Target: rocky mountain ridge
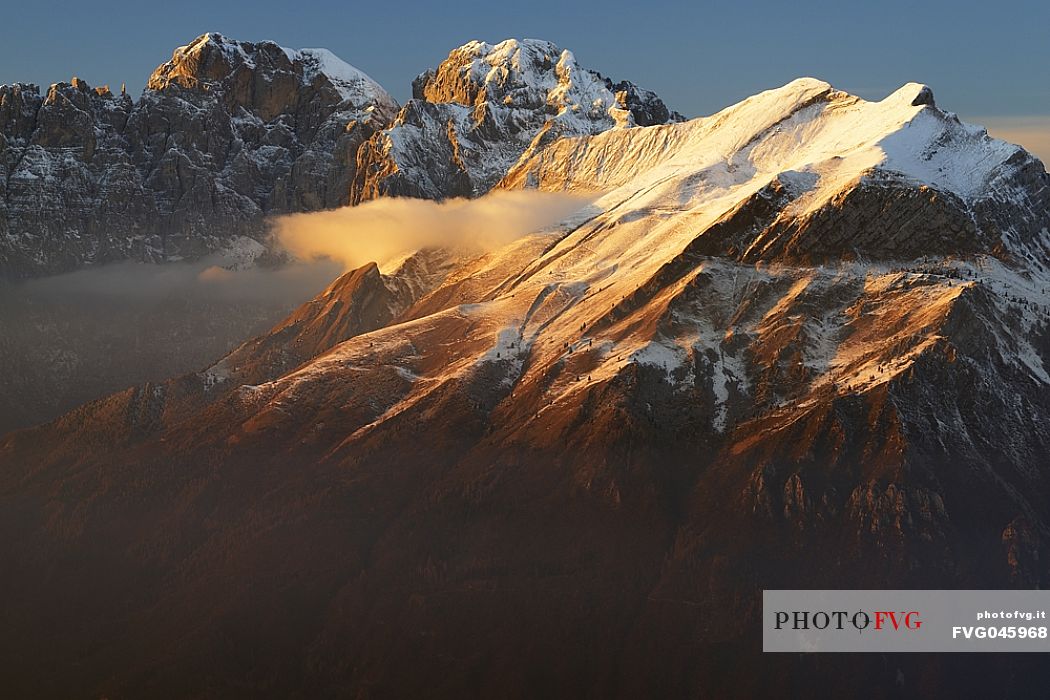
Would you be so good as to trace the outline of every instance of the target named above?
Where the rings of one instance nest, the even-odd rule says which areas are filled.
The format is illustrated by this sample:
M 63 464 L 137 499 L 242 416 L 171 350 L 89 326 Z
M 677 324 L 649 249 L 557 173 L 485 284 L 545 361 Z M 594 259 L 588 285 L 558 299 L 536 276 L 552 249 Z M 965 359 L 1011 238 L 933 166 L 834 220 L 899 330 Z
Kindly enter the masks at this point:
M 413 99 L 406 104 L 388 129 L 376 133 L 358 154 L 358 177 L 351 197 L 355 203 L 386 194 L 437 199 L 481 196 L 497 183 L 524 154 L 561 138 L 594 134 L 607 130 L 679 122 L 684 117 L 668 109 L 655 94 L 628 82 L 616 83 L 579 65 L 572 53 L 544 40 L 511 40 L 492 45 L 476 40 L 452 51 L 436 70 L 423 73 L 413 82 Z
M 397 103 L 371 80 L 322 50 L 293 52 L 270 42 L 237 42 L 216 34 L 206 34 L 175 52 L 171 60 L 156 70 L 140 100 L 89 87 L 82 81 L 55 84 L 42 98 L 34 85 L 0 87 L 0 161 L 3 165 L 0 220 L 0 267 L 8 278 L 63 271 L 83 265 L 126 259 L 160 261 L 196 258 L 219 249 L 239 235 L 265 239 L 267 214 L 330 207 L 345 203 L 356 146 L 397 112 Z
M 245 235 L 269 244 L 268 216 L 332 208 L 386 193 L 435 198 L 478 195 L 502 177 L 540 128 L 555 134 L 592 133 L 621 124 L 646 124 L 676 118 L 655 95 L 629 83 L 614 83 L 578 66 L 571 54 L 544 42 L 471 43 L 453 52 L 426 88 L 403 109 L 378 83 L 324 49 L 289 50 L 272 42 L 242 42 L 211 32 L 176 50 L 170 60 L 156 68 L 139 100 L 79 81 L 53 84 L 43 95 L 35 85 L 0 85 L 0 276 L 18 279 L 126 259 L 155 262 L 200 258 Z M 507 88 L 499 97 L 515 104 L 480 101 L 473 105 L 443 103 L 444 78 L 456 72 L 455 61 L 482 54 L 493 73 L 483 94 Z M 423 138 L 384 157 L 377 152 L 402 136 L 376 136 L 394 122 L 394 135 L 423 127 Z M 538 71 L 514 68 L 526 53 L 531 61 L 542 48 L 551 64 Z

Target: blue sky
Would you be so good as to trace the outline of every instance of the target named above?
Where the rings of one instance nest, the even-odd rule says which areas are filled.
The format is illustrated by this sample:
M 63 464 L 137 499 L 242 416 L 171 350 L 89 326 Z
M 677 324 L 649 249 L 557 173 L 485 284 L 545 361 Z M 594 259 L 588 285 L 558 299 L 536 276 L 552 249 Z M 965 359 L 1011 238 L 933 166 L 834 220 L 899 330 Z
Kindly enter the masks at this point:
M 370 74 L 402 101 L 415 74 L 441 61 L 449 49 L 473 38 L 495 41 L 512 36 L 546 38 L 573 50 L 581 63 L 616 78 L 626 78 L 657 91 L 673 107 L 690 116 L 708 114 L 758 91 L 807 74 L 869 99 L 879 98 L 908 81 L 926 82 L 933 88 L 939 105 L 968 118 L 1021 118 L 1039 134 L 1050 113 L 1050 0 L 1000 0 L 995 3 L 972 0 L 882 0 L 878 2 L 755 1 L 713 2 L 526 0 L 517 3 L 460 1 L 450 8 L 438 3 L 262 0 L 230 3 L 183 0 L 169 4 L 101 0 L 72 4 L 35 0 L 6 15 L 0 38 L 0 82 L 27 81 L 45 85 L 77 75 L 93 85 L 125 83 L 137 95 L 152 69 L 169 57 L 173 48 L 208 30 L 247 40 L 272 39 L 293 48 L 324 46 Z

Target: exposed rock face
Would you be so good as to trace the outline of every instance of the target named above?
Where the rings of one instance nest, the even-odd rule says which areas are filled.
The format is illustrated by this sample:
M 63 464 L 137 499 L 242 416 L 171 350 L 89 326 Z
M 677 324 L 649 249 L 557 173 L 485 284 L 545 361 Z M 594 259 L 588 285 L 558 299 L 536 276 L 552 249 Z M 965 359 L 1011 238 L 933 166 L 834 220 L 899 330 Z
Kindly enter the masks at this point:
M 410 256 L 388 275 L 381 273 L 377 265 L 372 263 L 343 274 L 316 298 L 304 304 L 268 333 L 246 342 L 206 371 L 207 381 L 229 386 L 261 384 L 277 378 L 350 338 L 391 324 L 417 301 L 440 284 L 456 265 L 454 258 L 445 250 L 425 249 Z
M 895 260 L 947 254 L 970 254 L 980 251 L 989 252 L 1000 237 L 992 236 L 986 241 L 979 237 L 970 210 L 957 196 L 922 186 L 915 187 L 892 178 L 879 178 L 875 175 L 844 190 L 806 217 L 796 217 L 791 210 L 791 204 L 800 194 L 778 178 L 722 219 L 704 236 L 696 240 L 688 249 L 696 254 L 726 256 L 750 262 L 766 260 L 789 260 L 811 264 L 843 259 L 871 258 Z
M 335 207 L 347 203 L 357 147 L 396 114 L 397 103 L 372 80 L 323 49 L 292 51 L 270 42 L 239 42 L 208 33 L 180 49 L 152 75 L 139 101 L 101 89 L 92 90 L 81 80 L 53 85 L 42 98 L 34 85 L 0 85 L 0 275 L 16 277 L 67 270 L 83 264 L 126 259 L 157 261 L 196 257 L 215 250 L 237 235 L 265 237 L 265 214 Z
M 510 39 L 495 45 L 475 41 L 453 50 L 437 69 L 423 73 L 413 82 L 413 100 L 406 104 L 389 129 L 375 135 L 359 152 L 357 177 L 352 198 L 356 202 L 385 195 L 439 198 L 480 196 L 491 188 L 524 153 L 562 137 L 592 134 L 614 128 L 660 124 L 683 119 L 671 110 L 653 93 L 627 82 L 616 83 L 578 65 L 572 53 L 546 41 Z

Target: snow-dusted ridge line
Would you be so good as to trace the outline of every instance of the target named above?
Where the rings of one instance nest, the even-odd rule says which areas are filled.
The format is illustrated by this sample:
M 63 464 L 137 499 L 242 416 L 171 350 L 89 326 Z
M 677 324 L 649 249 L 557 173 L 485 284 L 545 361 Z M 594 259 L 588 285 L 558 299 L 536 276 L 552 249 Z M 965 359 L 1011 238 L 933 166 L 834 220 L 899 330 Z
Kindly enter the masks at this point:
M 870 102 L 834 89 L 829 83 L 811 78 L 801 78 L 775 89 L 764 91 L 713 115 L 642 131 L 581 136 L 551 145 L 516 166 L 504 181 L 504 186 L 567 186 L 601 188 L 658 179 L 691 170 L 709 179 L 718 174 L 721 186 L 740 186 L 751 180 L 765 184 L 781 173 L 802 173 L 816 178 L 808 200 L 820 203 L 827 193 L 839 190 L 849 181 L 879 172 L 897 175 L 954 194 L 968 201 L 980 196 L 1006 162 L 1024 152 L 1021 147 L 990 137 L 983 127 L 962 123 L 954 114 L 937 109 L 929 86 L 908 83 L 879 102 Z
M 382 86 L 363 71 L 348 63 L 327 48 L 312 48 L 296 49 L 285 47 L 271 40 L 264 40 L 257 42 L 242 42 L 217 32 L 207 32 L 188 44 L 177 48 L 173 54 L 172 60 L 165 64 L 162 68 L 192 57 L 208 47 L 217 47 L 226 56 L 253 69 L 258 67 L 254 54 L 245 47 L 273 45 L 280 49 L 290 62 L 303 64 L 303 83 L 310 83 L 319 75 L 325 76 L 345 100 L 357 101 L 380 100 L 396 107 L 396 102 Z
M 309 81 L 314 75 L 321 74 L 326 76 L 346 99 L 351 99 L 363 93 L 375 97 L 382 95 L 389 96 L 385 89 L 364 72 L 344 61 L 328 49 L 322 48 L 289 49 L 282 47 L 292 61 L 302 61 L 306 67 L 305 76 Z
M 592 134 L 681 119 L 652 92 L 625 81 L 617 83 L 579 64 L 573 53 L 546 41 L 510 39 L 494 44 L 474 40 L 452 50 L 437 68 L 423 72 L 413 82 L 413 99 L 406 104 L 392 124 L 358 154 L 368 175 L 356 188 L 354 202 L 385 195 L 431 198 L 477 197 L 491 189 L 523 155 L 566 136 Z

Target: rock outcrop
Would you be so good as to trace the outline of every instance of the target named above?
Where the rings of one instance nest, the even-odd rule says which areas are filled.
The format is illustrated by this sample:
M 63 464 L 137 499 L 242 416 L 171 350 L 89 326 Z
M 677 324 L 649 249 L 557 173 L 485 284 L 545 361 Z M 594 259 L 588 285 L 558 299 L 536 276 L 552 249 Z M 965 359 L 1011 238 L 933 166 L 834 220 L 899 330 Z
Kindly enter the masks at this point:
M 64 271 L 83 265 L 126 259 L 161 261 L 194 258 L 218 249 L 238 235 L 265 239 L 267 214 L 313 210 L 347 204 L 359 145 L 388 123 L 399 107 L 373 80 L 324 49 L 288 50 L 272 42 L 238 42 L 211 32 L 180 48 L 153 73 L 139 101 L 103 88 L 92 89 L 79 79 L 53 85 L 43 97 L 34 85 L 0 86 L 0 276 L 21 277 Z
M 261 384 L 275 379 L 353 337 L 391 324 L 417 301 L 440 284 L 457 265 L 454 256 L 441 249 L 424 249 L 409 256 L 389 274 L 383 274 L 374 262 L 344 273 L 315 298 L 305 303 L 267 333 L 246 342 L 204 372 L 205 382 L 210 386 L 221 385 L 228 389 L 233 386 Z
M 563 137 L 596 134 L 610 129 L 660 124 L 682 120 L 652 92 L 625 81 L 616 83 L 578 64 L 572 52 L 545 41 L 510 39 L 494 45 L 475 40 L 452 51 L 436 70 L 425 71 L 413 83 L 413 98 L 402 109 L 390 127 L 376 134 L 360 149 L 352 198 L 356 202 L 387 195 L 440 199 L 484 195 L 526 153 Z

